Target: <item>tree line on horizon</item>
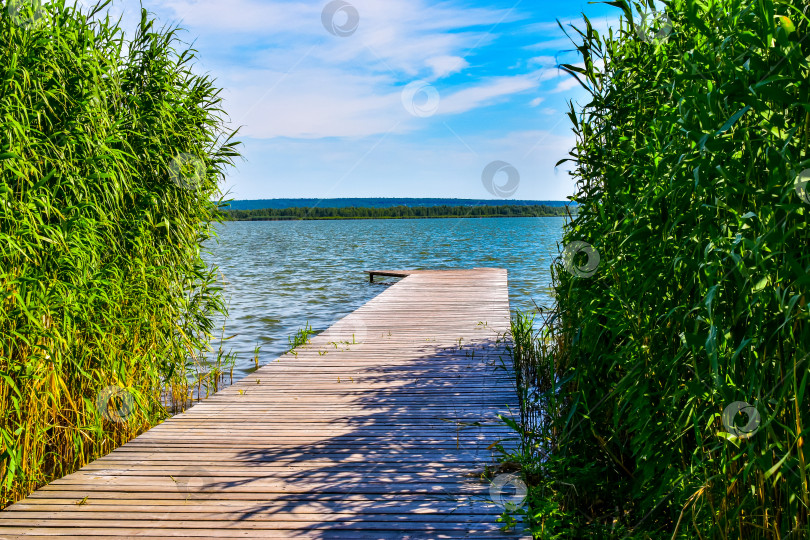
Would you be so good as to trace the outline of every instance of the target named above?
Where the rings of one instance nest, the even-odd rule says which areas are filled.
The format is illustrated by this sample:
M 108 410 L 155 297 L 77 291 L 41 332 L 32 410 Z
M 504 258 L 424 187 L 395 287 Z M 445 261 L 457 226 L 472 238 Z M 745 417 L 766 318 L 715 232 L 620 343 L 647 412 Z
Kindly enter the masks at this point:
M 480 199 L 444 198 L 421 198 L 391 197 L 387 198 L 363 197 L 350 197 L 346 198 L 289 198 L 267 199 L 233 200 L 227 202 L 227 210 L 257 210 L 271 208 L 295 208 L 300 207 L 309 208 L 322 207 L 339 208 L 352 207 L 389 208 L 398 206 L 415 207 L 446 206 L 488 206 L 504 204 L 515 206 L 524 206 L 543 205 L 555 207 L 560 206 L 575 205 L 567 200 L 524 200 L 514 199 L 502 200 Z
M 473 218 L 496 217 L 559 217 L 575 213 L 565 205 L 557 207 L 544 205 L 502 205 L 458 206 L 443 205 L 439 206 L 419 207 L 398 206 L 385 208 L 349 207 L 337 208 L 307 208 L 303 207 L 278 209 L 272 208 L 249 210 L 223 210 L 223 216 L 225 221 L 261 221 L 294 220 L 345 219 L 408 219 L 431 218 Z

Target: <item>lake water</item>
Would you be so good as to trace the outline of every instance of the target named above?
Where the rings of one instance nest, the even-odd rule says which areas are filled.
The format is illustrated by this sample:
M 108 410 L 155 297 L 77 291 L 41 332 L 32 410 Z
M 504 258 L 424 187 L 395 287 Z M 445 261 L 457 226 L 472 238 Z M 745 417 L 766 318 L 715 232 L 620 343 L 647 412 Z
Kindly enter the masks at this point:
M 230 304 L 225 336 L 236 335 L 223 346 L 237 354 L 234 381 L 255 370 L 253 350 L 257 344 L 261 346 L 260 365 L 267 364 L 288 349 L 288 338 L 308 322 L 316 332 L 325 329 L 381 292 L 397 279 L 375 277 L 375 283 L 370 284 L 364 270 L 444 269 L 454 268 L 499 267 L 509 269 L 510 307 L 527 310 L 550 304 L 550 266 L 557 253 L 565 218 L 516 218 L 259 222 L 230 222 L 219 226 L 219 240 L 207 245 L 211 253 L 205 259 L 220 268 L 225 280 L 225 298 Z

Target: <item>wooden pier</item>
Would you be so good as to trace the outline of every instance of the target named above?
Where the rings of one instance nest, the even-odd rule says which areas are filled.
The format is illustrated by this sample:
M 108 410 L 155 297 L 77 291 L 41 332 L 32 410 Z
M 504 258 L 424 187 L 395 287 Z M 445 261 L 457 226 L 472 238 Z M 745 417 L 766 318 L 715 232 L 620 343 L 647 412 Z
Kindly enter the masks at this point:
M 517 410 L 512 378 L 497 366 L 509 362 L 500 338 L 510 326 L 506 270 L 497 269 L 441 271 L 414 271 L 293 353 L 288 354 L 77 471 L 34 492 L 29 497 L 0 512 L 0 539 L 69 537 L 80 538 L 337 538 L 344 539 L 505 538 L 517 535 L 501 532 L 496 519 L 503 509 L 492 501 L 489 483 L 479 479 L 486 465 L 494 465 L 492 445 L 513 435 L 496 417 Z

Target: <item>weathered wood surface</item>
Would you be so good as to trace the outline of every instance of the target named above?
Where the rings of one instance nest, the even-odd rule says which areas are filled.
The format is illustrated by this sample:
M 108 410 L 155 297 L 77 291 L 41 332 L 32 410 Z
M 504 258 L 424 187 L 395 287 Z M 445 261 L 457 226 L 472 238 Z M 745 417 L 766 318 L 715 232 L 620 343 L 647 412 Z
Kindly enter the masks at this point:
M 316 337 L 296 354 L 288 354 L 78 471 L 44 487 L 0 513 L 0 538 L 36 537 L 149 538 L 499 538 L 513 536 L 499 531 L 496 517 L 503 510 L 491 501 L 488 484 L 478 479 L 487 464 L 495 463 L 490 445 L 511 434 L 495 417 L 517 407 L 511 378 L 497 367 L 508 360 L 499 338 L 509 327 L 507 271 L 494 268 L 457 271 L 416 271 Z

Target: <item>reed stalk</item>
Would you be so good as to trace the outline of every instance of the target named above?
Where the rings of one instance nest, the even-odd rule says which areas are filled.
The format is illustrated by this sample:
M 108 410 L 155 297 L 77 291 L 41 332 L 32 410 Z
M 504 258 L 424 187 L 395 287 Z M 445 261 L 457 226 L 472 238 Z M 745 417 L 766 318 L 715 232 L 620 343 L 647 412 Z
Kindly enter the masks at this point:
M 180 40 L 178 28 L 159 28 L 145 10 L 134 34 L 126 37 L 120 25 L 103 14 L 108 1 L 86 10 L 56 0 L 46 3 L 12 1 L 0 4 L 0 123 L 0 467 L 0 507 L 106 453 L 190 404 L 192 389 L 201 380 L 215 390 L 214 378 L 230 360 L 222 353 L 205 362 L 215 317 L 224 310 L 215 271 L 201 259 L 201 243 L 212 237 L 222 199 L 218 186 L 226 168 L 238 155 L 234 135 L 225 128 L 219 91 L 211 78 L 194 71 L 195 52 Z
M 569 112 L 577 142 L 571 153 L 578 211 L 565 230 L 563 255 L 554 269 L 557 306 L 553 378 L 561 382 L 543 429 L 556 453 L 537 467 L 530 504 L 530 519 L 537 538 L 726 538 L 767 539 L 808 538 L 807 417 L 810 410 L 810 314 L 805 300 L 810 286 L 810 206 L 795 185 L 800 172 L 810 167 L 807 138 L 810 86 L 810 5 L 799 0 L 669 0 L 650 33 L 639 24 L 641 12 L 651 14 L 656 4 L 609 1 L 623 13 L 621 26 L 602 36 L 587 20 L 574 32 L 580 63 L 562 66 L 588 89 L 588 101 Z M 600 255 L 595 273 L 589 274 L 589 260 L 575 242 L 585 243 Z

